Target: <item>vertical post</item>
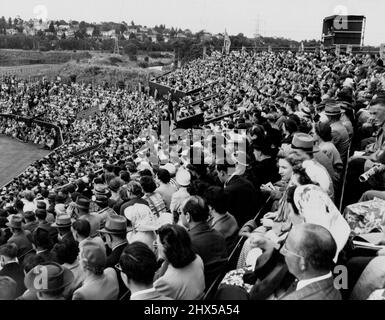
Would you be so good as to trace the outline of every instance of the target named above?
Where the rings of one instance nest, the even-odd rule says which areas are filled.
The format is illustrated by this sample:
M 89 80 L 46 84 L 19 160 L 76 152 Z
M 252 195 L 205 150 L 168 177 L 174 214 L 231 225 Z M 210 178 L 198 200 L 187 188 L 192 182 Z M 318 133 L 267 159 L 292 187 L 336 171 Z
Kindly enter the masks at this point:
M 362 34 L 361 39 L 361 49 L 364 45 L 364 39 L 366 24 L 366 17 L 364 17 L 363 20 Z

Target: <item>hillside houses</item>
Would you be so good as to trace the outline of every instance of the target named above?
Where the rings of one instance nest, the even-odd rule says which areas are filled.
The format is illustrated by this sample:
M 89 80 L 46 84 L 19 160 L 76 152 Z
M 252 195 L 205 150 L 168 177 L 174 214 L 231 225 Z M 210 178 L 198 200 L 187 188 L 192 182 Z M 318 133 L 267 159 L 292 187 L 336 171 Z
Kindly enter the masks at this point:
M 113 30 L 103 31 L 101 31 L 102 38 L 106 39 L 108 38 L 112 38 L 116 37 L 116 32 L 113 28 Z
M 166 43 L 173 39 L 184 39 L 194 37 L 193 31 L 186 29 L 184 30 L 172 28 L 167 28 L 163 25 L 153 27 L 149 27 L 140 25 L 136 25 L 132 22 L 129 26 L 126 22 L 118 23 L 110 22 L 92 23 L 73 21 L 66 21 L 62 20 L 58 21 L 44 21 L 36 19 L 30 19 L 28 22 L 21 19 L 16 19 L 17 23 L 7 24 L 3 32 L 7 35 L 12 36 L 21 33 L 27 36 L 49 36 L 51 40 L 54 36 L 58 39 L 66 38 L 83 37 L 106 39 L 111 39 L 117 37 L 121 37 L 127 40 L 132 38 L 142 42 L 150 40 L 153 43 L 164 42 Z M 205 39 L 209 39 L 213 36 L 209 33 L 205 32 L 203 36 Z

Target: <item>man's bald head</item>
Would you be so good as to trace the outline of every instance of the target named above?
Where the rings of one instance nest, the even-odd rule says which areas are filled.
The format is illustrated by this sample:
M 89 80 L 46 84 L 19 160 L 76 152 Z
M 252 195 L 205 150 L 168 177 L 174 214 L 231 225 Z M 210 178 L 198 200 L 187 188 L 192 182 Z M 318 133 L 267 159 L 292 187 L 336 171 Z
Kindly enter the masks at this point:
M 336 242 L 330 232 L 324 227 L 314 224 L 304 223 L 296 226 L 292 229 L 287 240 L 298 255 L 302 256 L 305 260 L 308 267 L 316 272 L 328 272 L 332 269 L 334 264 L 333 260 L 336 254 L 337 248 Z

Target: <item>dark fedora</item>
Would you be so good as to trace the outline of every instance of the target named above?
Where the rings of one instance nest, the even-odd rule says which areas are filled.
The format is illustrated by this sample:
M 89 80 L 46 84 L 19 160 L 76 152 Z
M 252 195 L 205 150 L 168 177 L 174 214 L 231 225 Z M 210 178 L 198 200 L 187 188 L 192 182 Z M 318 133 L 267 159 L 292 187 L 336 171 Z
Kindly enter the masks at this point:
M 46 210 L 47 208 L 47 206 L 45 202 L 43 201 L 37 201 L 37 204 L 36 205 L 37 209 L 42 210 Z
M 97 195 L 103 195 L 109 197 L 111 194 L 110 190 L 105 186 L 101 185 L 96 185 L 98 186 L 95 186 L 94 190 L 94 194 Z
M 125 217 L 117 215 L 110 215 L 112 216 L 108 216 L 104 228 L 98 231 L 102 233 L 115 234 L 125 234 L 127 231 L 127 221 Z
M 76 207 L 80 209 L 87 210 L 90 208 L 90 199 L 86 198 L 88 197 L 79 196 L 76 201 Z
M 109 197 L 106 196 L 101 194 L 97 194 L 95 197 L 95 203 L 99 204 L 103 204 L 108 203 Z
M 11 228 L 21 229 L 22 227 L 22 222 L 23 220 L 21 216 L 17 215 L 13 215 L 8 223 L 6 223 L 6 227 L 7 226 Z
M 303 133 L 295 133 L 292 140 L 291 147 L 293 149 L 299 149 L 304 151 L 308 153 L 315 153 L 319 151 L 319 147 L 314 145 L 314 139 L 310 135 Z
M 32 211 L 28 211 L 24 212 L 24 218 L 29 219 L 33 217 L 35 217 L 35 213 Z
M 56 222 L 51 225 L 52 227 L 63 228 L 69 227 L 73 224 L 72 223 L 70 215 L 65 214 L 61 214 L 56 217 Z
M 342 113 L 340 104 L 336 104 L 338 103 L 334 104 L 326 104 L 324 111 L 325 115 L 329 115 L 331 116 L 340 115 Z
M 68 269 L 55 262 L 46 262 L 35 267 L 26 274 L 24 282 L 26 288 L 34 292 L 38 291 L 43 292 L 49 292 L 58 290 L 66 287 L 72 283 L 74 279 L 73 273 Z

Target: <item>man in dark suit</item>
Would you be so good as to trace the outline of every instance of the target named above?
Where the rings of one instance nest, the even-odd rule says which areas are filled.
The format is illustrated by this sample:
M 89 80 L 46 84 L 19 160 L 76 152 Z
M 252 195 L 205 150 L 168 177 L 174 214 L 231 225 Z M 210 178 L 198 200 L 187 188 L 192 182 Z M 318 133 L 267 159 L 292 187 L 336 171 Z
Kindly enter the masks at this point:
M 261 202 L 261 197 L 260 190 L 256 190 L 251 182 L 235 172 L 231 174 L 232 168 L 226 163 L 222 164 L 217 164 L 216 169 L 219 180 L 224 184 L 224 190 L 227 198 L 228 212 L 236 218 L 238 225 L 242 226 L 246 222 L 254 218 L 259 209 Z
M 125 285 L 129 288 L 131 294 L 130 299 L 133 300 L 171 300 L 171 299 L 161 294 L 154 289 L 153 282 L 155 273 L 158 268 L 156 255 L 154 253 L 148 246 L 140 242 L 133 242 L 125 247 L 120 258 L 120 273 Z
M 17 256 L 18 249 L 16 243 L 8 243 L 0 246 L 0 265 L 2 268 L 0 271 L 0 276 L 7 276 L 14 280 L 17 283 L 15 295 L 12 299 L 15 299 L 23 294 L 26 289 L 24 282 L 24 274 L 22 266 L 18 263 Z
M 32 235 L 33 238 L 33 242 L 36 250 L 36 255 L 40 256 L 47 262 L 56 262 L 56 258 L 54 254 L 50 251 L 52 250 L 54 244 L 51 238 L 49 233 L 49 229 L 44 226 L 38 226 L 35 230 Z
M 185 202 L 182 209 L 181 220 L 184 226 L 188 228 L 188 232 L 190 236 L 193 250 L 202 258 L 205 268 L 206 287 L 208 287 L 211 282 L 220 272 L 228 256 L 228 253 L 226 241 L 223 235 L 212 228 L 207 221 L 209 216 L 209 209 L 207 204 L 204 199 L 198 196 L 191 196 Z
M 12 234 L 11 238 L 8 239 L 8 243 L 15 243 L 17 246 L 17 257 L 21 263 L 24 257 L 24 256 L 33 250 L 32 245 L 32 237 L 30 231 L 24 231 L 22 227 L 22 217 L 17 215 L 13 215 L 9 223 L 5 224 L 11 229 Z
M 71 231 L 71 229 L 72 221 L 70 216 L 66 214 L 61 214 L 63 215 L 58 215 L 56 218 L 55 223 L 52 224 L 51 227 L 57 228 L 58 232 L 58 237 L 59 243 L 66 241 L 74 242 L 75 240 Z
M 25 223 L 23 226 L 23 229 L 28 231 L 32 233 L 37 227 L 38 226 L 38 222 L 33 211 L 28 211 L 24 213 L 24 217 Z
M 58 239 L 58 233 L 57 229 L 51 226 L 50 223 L 47 222 L 47 213 L 46 209 L 38 209 L 40 208 L 36 209 L 35 214 L 38 220 L 38 226 L 42 227 L 49 232 L 50 238 L 52 239 L 53 243 L 57 243 Z M 42 203 L 40 200 L 39 203 Z
M 114 268 L 119 262 L 121 254 L 128 243 L 126 238 L 127 230 L 127 220 L 125 217 L 118 215 L 109 215 L 106 220 L 105 227 L 98 232 L 104 234 L 106 239 L 106 243 L 112 251 L 107 257 L 106 262 L 106 268 L 110 267 Z M 126 293 L 127 289 L 122 280 L 120 273 L 115 269 L 117 271 L 119 286 L 119 299 Z
M 341 300 L 341 294 L 334 286 L 333 276 L 331 271 L 334 265 L 333 259 L 336 253 L 337 247 L 334 239 L 330 232 L 325 228 L 319 225 L 305 223 L 296 226 L 291 230 L 285 243 L 280 252 L 284 256 L 289 272 L 295 276 L 298 280 L 295 291 L 289 293 L 280 298 L 283 300 Z

